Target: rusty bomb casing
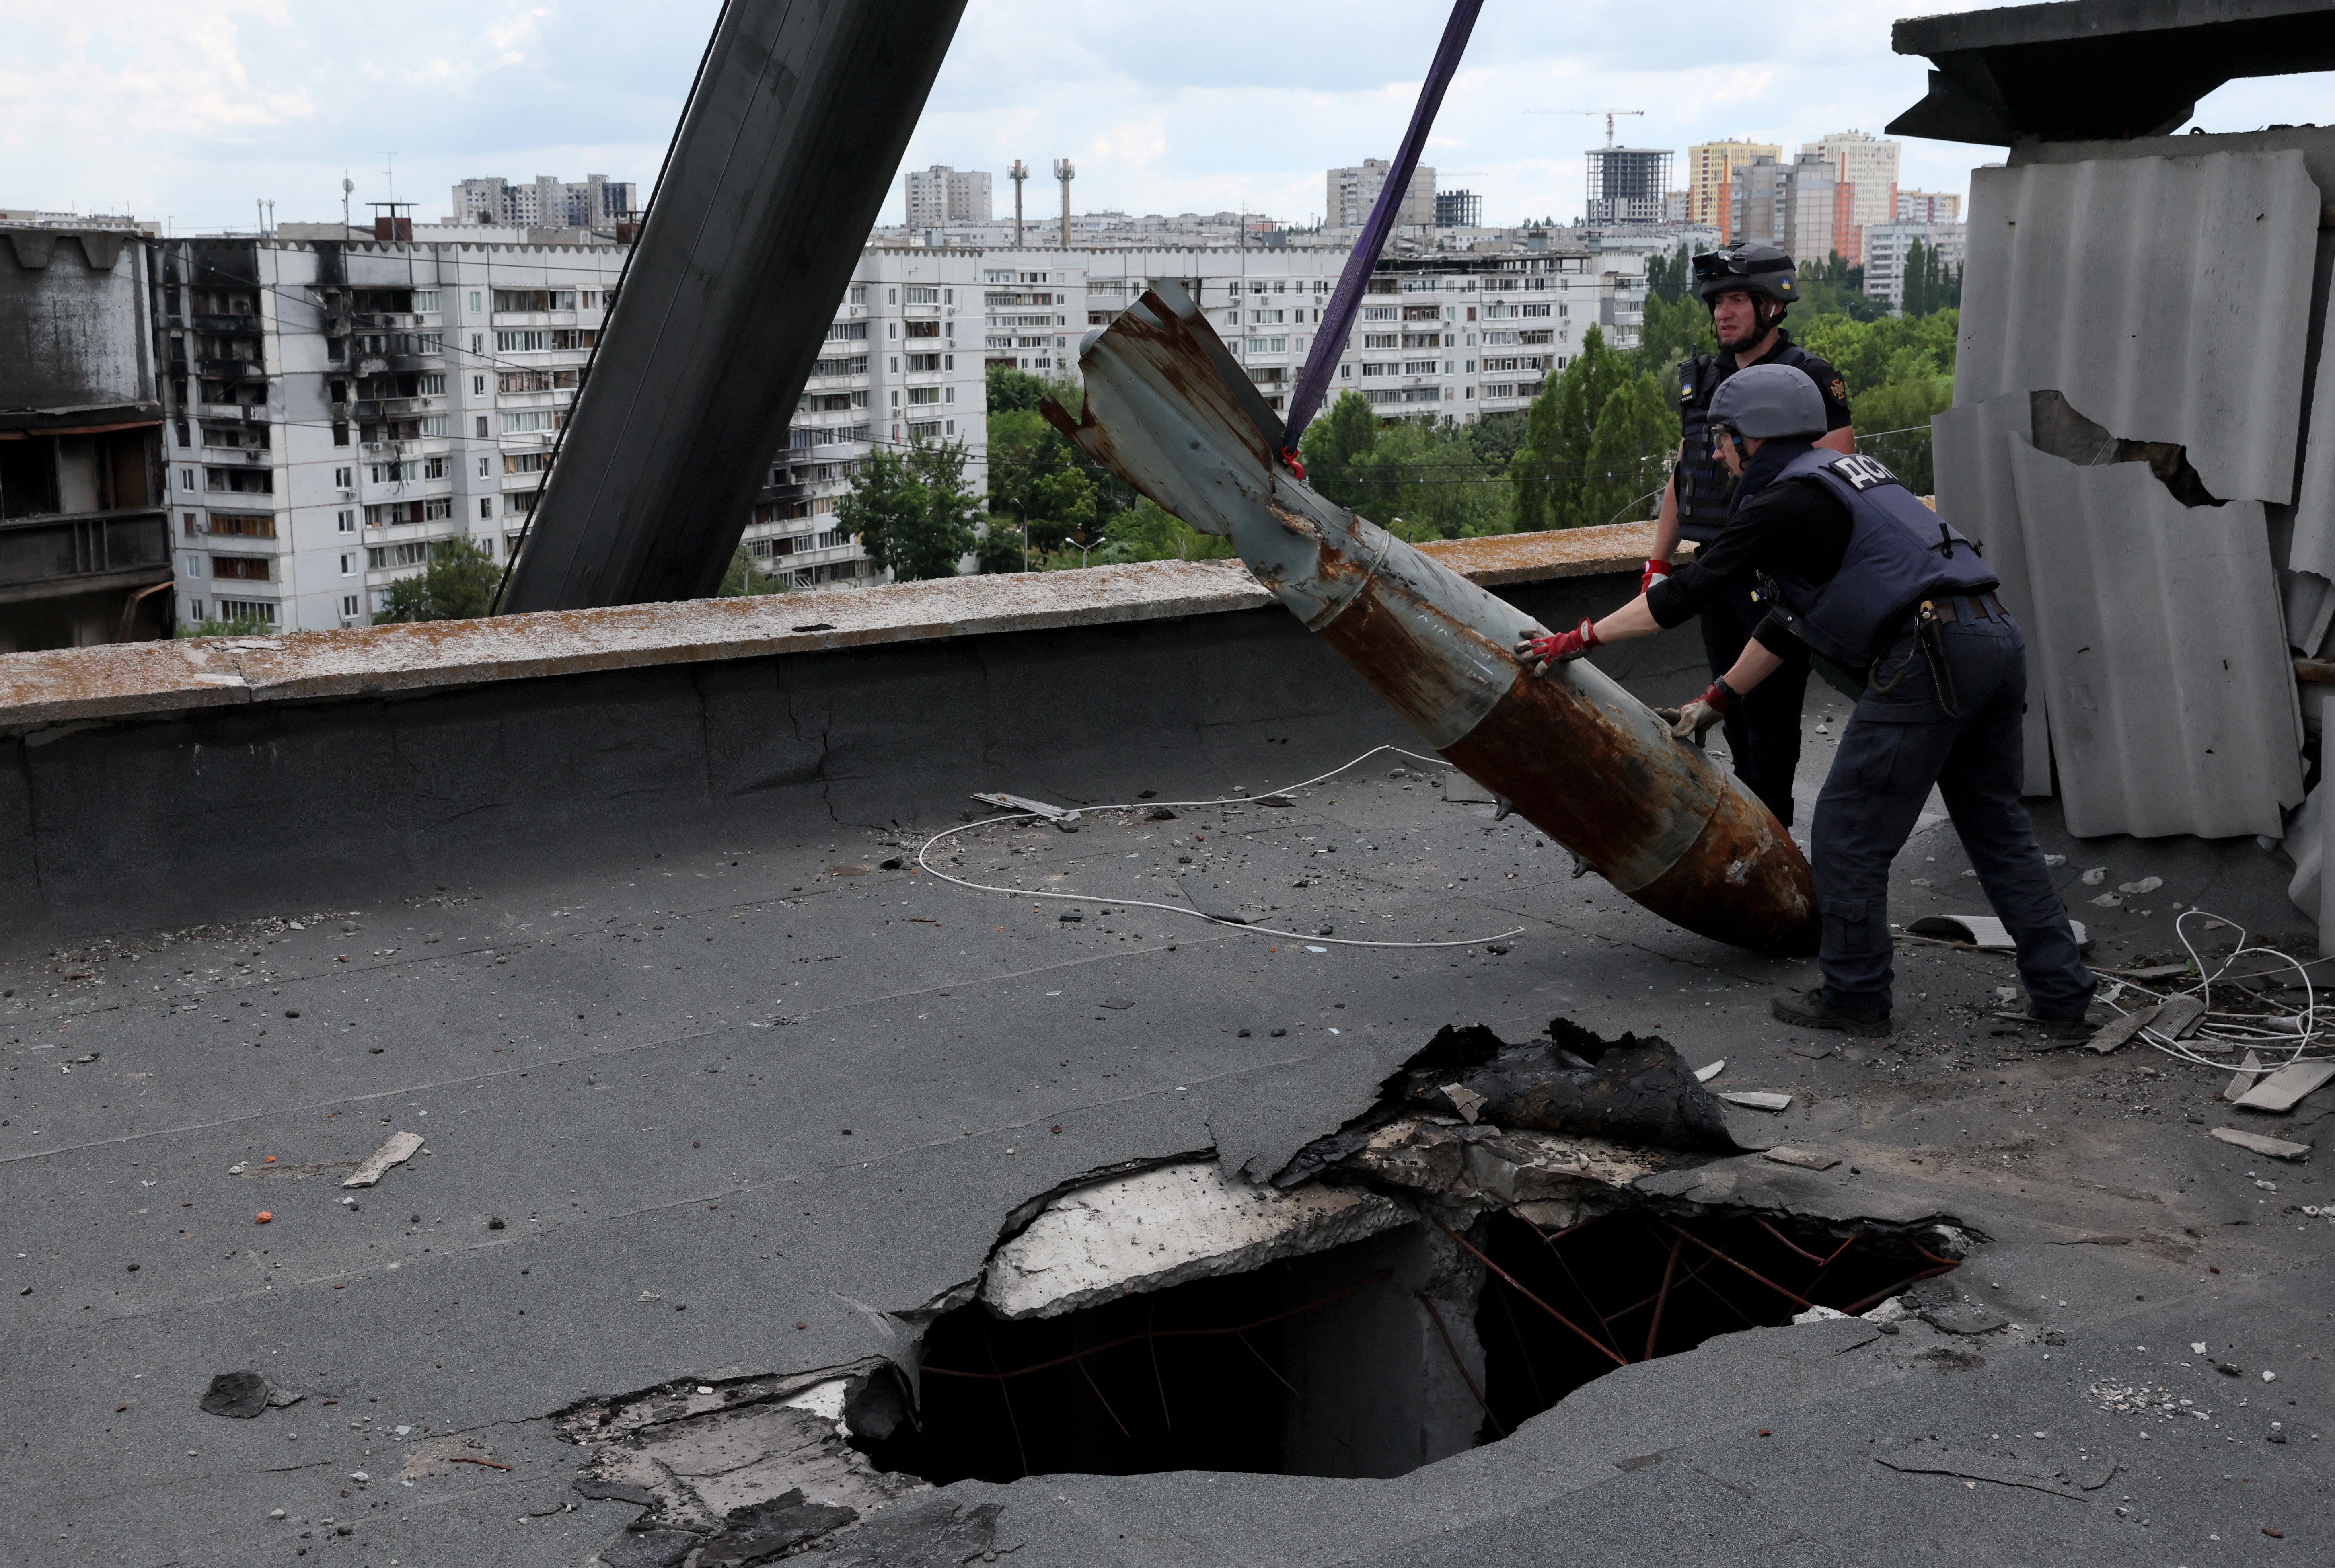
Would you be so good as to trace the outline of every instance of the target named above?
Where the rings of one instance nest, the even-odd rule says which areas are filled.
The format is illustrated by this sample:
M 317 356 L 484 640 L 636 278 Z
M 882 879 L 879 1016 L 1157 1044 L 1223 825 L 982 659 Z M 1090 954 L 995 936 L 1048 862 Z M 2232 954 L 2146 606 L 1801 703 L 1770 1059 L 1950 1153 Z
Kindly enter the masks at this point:
M 1317 494 L 1277 460 L 1282 429 L 1186 294 L 1163 284 L 1081 344 L 1085 407 L 1077 421 L 1050 402 L 1047 414 L 1079 447 L 1191 528 L 1229 537 L 1255 577 L 1328 644 L 1443 756 L 1641 905 L 1688 930 L 1747 949 L 1798 954 L 1815 952 L 1819 927 L 1809 866 L 1765 806 L 1696 748 L 1673 739 L 1652 711 L 1584 658 L 1536 677 L 1510 652 L 1531 618 L 1390 534 Z

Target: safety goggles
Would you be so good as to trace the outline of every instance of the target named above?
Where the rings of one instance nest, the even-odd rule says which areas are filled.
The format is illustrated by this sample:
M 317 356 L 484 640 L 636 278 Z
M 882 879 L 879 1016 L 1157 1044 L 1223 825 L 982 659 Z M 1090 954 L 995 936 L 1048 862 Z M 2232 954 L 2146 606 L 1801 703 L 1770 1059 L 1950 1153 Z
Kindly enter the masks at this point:
M 1786 257 L 1768 257 L 1756 260 L 1740 255 L 1723 251 L 1698 254 L 1691 258 L 1693 276 L 1700 280 L 1749 276 L 1753 275 L 1788 270 L 1790 264 Z

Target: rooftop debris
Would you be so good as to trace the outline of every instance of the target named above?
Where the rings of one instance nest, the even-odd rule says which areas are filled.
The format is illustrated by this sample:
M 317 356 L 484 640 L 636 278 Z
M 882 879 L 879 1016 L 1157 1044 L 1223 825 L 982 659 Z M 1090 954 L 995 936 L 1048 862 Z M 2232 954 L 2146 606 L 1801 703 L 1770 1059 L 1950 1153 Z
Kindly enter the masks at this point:
M 404 1131 L 394 1133 L 349 1176 L 342 1184 L 344 1188 L 362 1188 L 373 1186 L 392 1167 L 407 1160 L 422 1147 L 424 1140 L 419 1134 Z
M 1050 400 L 1045 412 L 1074 444 L 1194 528 L 1230 537 L 1253 574 L 1454 764 L 1642 905 L 1693 932 L 1756 951 L 1814 952 L 1818 922 L 1808 866 L 1795 845 L 1752 795 L 1694 748 L 1676 742 L 1652 711 L 1584 660 L 1536 678 L 1509 652 L 1529 618 L 1392 535 L 1316 494 L 1282 461 L 1287 435 L 1187 295 L 1164 279 L 1084 347 L 1080 361 L 1087 397 L 1077 420 Z M 1561 772 L 1546 764 L 1558 754 L 1573 764 Z
M 1448 1115 L 1458 1100 L 1453 1086 L 1469 1097 L 1477 1120 L 1501 1128 L 1580 1135 L 1658 1148 L 1738 1150 L 1717 1100 L 1665 1040 L 1626 1034 L 1611 1042 L 1565 1020 L 1552 1020 L 1549 1040 L 1511 1045 L 1483 1025 L 1442 1028 L 1429 1043 L 1380 1085 L 1377 1106 L 1333 1133 L 1307 1145 L 1273 1180 L 1285 1189 L 1365 1150 L 1389 1124 L 1423 1113 Z

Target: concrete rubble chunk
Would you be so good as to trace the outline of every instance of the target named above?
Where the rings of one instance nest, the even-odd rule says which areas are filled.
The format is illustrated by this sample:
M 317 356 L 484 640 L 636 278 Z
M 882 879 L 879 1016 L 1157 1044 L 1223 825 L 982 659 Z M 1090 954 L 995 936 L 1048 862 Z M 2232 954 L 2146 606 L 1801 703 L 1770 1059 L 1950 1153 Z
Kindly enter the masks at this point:
M 1486 1101 L 1486 1098 L 1456 1082 L 1439 1086 L 1465 1120 L 1470 1124 L 1475 1124 Z
M 1193 1280 L 1245 1273 L 1274 1260 L 1316 1253 L 1416 1221 L 1406 1205 L 1377 1195 L 1310 1186 L 1285 1192 L 1227 1177 L 1213 1159 L 1162 1166 L 1074 1191 L 1052 1200 L 1025 1230 L 995 1250 L 979 1293 L 991 1310 L 1008 1319 L 1055 1316 L 1123 1296 L 1164 1289 Z
M 1717 1076 L 1724 1070 L 1726 1063 L 1725 1059 L 1720 1059 L 1694 1070 L 1694 1076 L 1698 1081 L 1706 1083 Z
M 1764 1151 L 1763 1157 L 1773 1162 L 1816 1171 L 1829 1169 L 1842 1163 L 1838 1157 L 1823 1153 L 1800 1149 L 1780 1145 Z
M 422 1147 L 424 1140 L 419 1134 L 404 1131 L 394 1133 L 369 1157 L 342 1184 L 344 1188 L 362 1188 L 373 1186 L 392 1167 L 409 1159 Z
M 2210 1129 L 2211 1136 L 2225 1143 L 2267 1157 L 2291 1160 L 2301 1159 L 2311 1152 L 2313 1146 L 2293 1142 L 2233 1128 L 2216 1128 Z
M 1718 1098 L 1732 1104 L 1768 1112 L 1781 1112 L 1788 1108 L 1793 1098 L 1790 1094 L 1774 1091 L 1742 1090 L 1739 1091 L 1720 1091 Z
M 2263 1078 L 2233 1102 L 2238 1108 L 2273 1113 L 2291 1111 L 2301 1100 L 2335 1077 L 2335 1060 L 2295 1061 Z

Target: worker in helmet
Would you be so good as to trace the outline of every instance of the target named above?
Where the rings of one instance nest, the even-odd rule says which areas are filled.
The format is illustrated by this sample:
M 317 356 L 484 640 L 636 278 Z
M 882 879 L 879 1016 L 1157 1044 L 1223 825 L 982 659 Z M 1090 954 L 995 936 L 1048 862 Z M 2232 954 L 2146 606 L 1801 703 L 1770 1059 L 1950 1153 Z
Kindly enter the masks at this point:
M 2026 672 L 2023 638 L 1994 594 L 1999 580 L 1974 544 L 1952 529 L 1875 460 L 1822 448 L 1830 411 L 1800 367 L 1756 364 L 1733 373 L 1712 397 L 1709 418 L 1720 459 L 1735 482 L 1725 528 L 1685 565 L 1603 620 L 1519 641 L 1517 656 L 1541 673 L 1607 643 L 1670 628 L 1758 583 L 1767 609 L 1735 662 L 1671 719 L 1674 736 L 1695 742 L 1797 658 L 1855 702 L 1815 809 L 1809 844 L 1821 917 L 1819 988 L 1775 997 L 1774 1015 L 1791 1025 L 1884 1036 L 1892 1031 L 1893 944 L 1886 912 L 1887 875 L 1933 786 L 1940 790 L 1988 900 L 2015 942 L 2033 1021 L 2050 1040 L 2087 1038 L 2084 1017 L 2094 986 L 2020 799 Z
M 1782 323 L 1797 293 L 1793 258 L 1774 246 L 1749 242 L 1696 256 L 1692 261 L 1694 292 L 1710 307 L 1720 352 L 1683 361 L 1679 368 L 1681 442 L 1673 473 L 1662 498 L 1652 553 L 1642 576 L 1642 589 L 1669 574 L 1681 537 L 1707 548 L 1724 525 L 1733 480 L 1714 450 L 1709 414 L 1713 397 L 1729 377 L 1750 364 L 1788 365 L 1804 373 L 1820 397 L 1826 421 L 1819 445 L 1847 454 L 1855 448 L 1845 382 L 1829 363 L 1794 344 Z M 1724 731 L 1735 771 L 1788 829 L 1795 821 L 1793 786 L 1801 744 L 1801 714 L 1807 667 L 1796 654 L 1725 719 Z M 1747 592 L 1713 598 L 1700 617 L 1710 672 L 1716 677 L 1734 663 L 1762 615 Z

